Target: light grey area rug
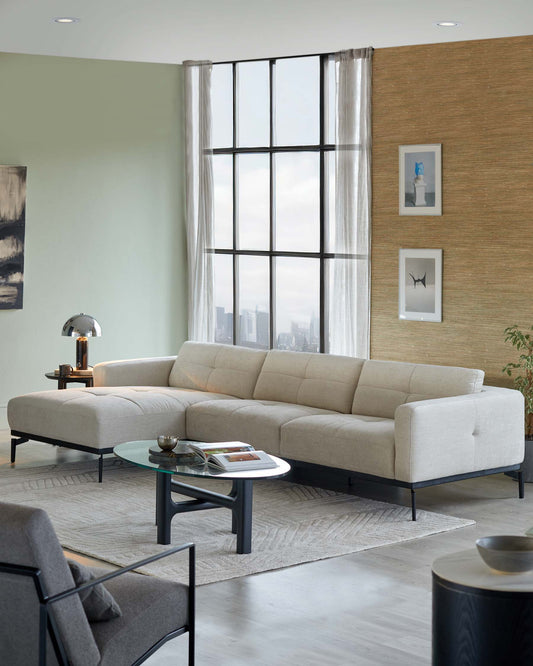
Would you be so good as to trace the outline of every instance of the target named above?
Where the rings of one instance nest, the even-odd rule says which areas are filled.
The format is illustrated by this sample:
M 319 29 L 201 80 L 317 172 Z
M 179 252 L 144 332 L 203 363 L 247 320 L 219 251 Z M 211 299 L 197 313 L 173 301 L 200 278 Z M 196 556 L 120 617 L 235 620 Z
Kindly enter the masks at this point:
M 226 508 L 175 515 L 172 524 L 172 546 L 191 541 L 197 544 L 197 584 L 203 584 L 332 557 L 421 537 L 470 525 L 474 522 L 419 509 L 416 522 L 412 522 L 410 508 L 277 480 L 254 482 L 253 527 L 252 554 L 240 555 L 235 554 L 236 538 L 231 532 L 231 514 Z M 41 507 L 48 512 L 63 547 L 118 565 L 125 565 L 169 548 L 156 543 L 155 510 L 155 475 L 152 471 L 131 467 L 121 461 L 110 459 L 105 465 L 103 485 L 96 483 L 96 463 L 72 463 L 39 467 L 4 468 L 0 470 L 0 497 L 5 501 Z M 145 572 L 177 580 L 186 580 L 187 558 L 181 553 L 162 560 L 146 568 Z M 200 484 L 220 492 L 229 492 L 228 481 L 208 480 Z M 175 495 L 174 499 L 189 499 Z

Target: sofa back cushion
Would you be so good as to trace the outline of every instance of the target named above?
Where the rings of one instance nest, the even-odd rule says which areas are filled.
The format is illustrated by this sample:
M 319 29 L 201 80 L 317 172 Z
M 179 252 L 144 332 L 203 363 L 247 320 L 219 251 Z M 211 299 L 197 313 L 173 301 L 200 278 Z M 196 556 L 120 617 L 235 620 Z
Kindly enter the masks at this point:
M 394 418 L 395 411 L 398 406 L 405 403 L 428 399 L 475 393 L 480 391 L 483 383 L 484 372 L 480 370 L 455 367 L 372 360 L 367 360 L 364 364 L 355 393 L 352 409 L 354 414 L 387 418 Z
M 355 389 L 364 361 L 356 358 L 315 353 L 296 352 L 276 350 L 270 350 L 264 363 L 253 395 L 254 399 L 277 401 L 297 404 L 349 413 Z
M 242 347 L 213 343 L 185 342 L 182 347 L 175 361 L 169 376 L 169 385 L 174 387 L 199 390 L 225 394 L 245 399 L 251 398 L 260 371 L 266 356 L 266 352 Z

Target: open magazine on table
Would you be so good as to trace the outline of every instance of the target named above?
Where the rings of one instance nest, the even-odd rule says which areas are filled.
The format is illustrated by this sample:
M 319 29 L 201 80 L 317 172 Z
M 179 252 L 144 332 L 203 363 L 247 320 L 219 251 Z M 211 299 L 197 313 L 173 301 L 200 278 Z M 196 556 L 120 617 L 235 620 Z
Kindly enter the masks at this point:
M 213 443 L 197 442 L 188 441 L 187 443 L 190 449 L 205 463 L 207 462 L 209 456 L 213 454 L 232 453 L 251 451 L 255 450 L 253 446 L 240 441 L 217 442 Z
M 257 469 L 276 468 L 277 464 L 265 451 L 255 450 L 245 451 L 220 453 L 212 453 L 208 455 L 207 460 L 208 464 L 220 470 L 229 471 L 241 471 Z

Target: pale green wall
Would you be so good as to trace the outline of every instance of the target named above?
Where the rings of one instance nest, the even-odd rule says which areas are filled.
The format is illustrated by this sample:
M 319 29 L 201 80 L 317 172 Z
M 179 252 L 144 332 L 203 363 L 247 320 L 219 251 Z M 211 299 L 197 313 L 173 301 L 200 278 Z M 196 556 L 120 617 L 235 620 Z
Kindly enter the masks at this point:
M 43 375 L 61 363 L 74 363 L 75 340 L 59 335 L 66 318 L 81 311 L 95 316 L 103 328 L 103 337 L 89 340 L 89 362 L 175 353 L 186 336 L 186 259 L 183 214 L 183 183 L 181 66 L 0 54 L 0 164 L 27 165 L 27 187 L 24 305 L 21 311 L 0 311 L 0 427 L 7 427 L 5 407 L 10 397 L 26 392 L 55 388 Z

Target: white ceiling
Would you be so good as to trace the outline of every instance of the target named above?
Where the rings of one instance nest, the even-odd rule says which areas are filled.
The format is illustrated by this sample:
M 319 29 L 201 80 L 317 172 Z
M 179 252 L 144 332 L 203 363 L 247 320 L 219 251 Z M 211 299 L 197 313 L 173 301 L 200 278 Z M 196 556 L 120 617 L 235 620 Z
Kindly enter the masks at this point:
M 380 48 L 394 46 L 503 37 L 533 34 L 533 0 L 271 0 L 259 2 L 255 0 L 0 0 L 0 51 L 5 52 L 167 63 L 178 63 L 188 59 L 209 59 L 215 61 L 327 52 L 369 46 Z M 51 20 L 60 16 L 78 17 L 80 22 L 70 25 L 59 25 Z M 438 28 L 434 22 L 454 19 L 462 24 L 456 28 Z

